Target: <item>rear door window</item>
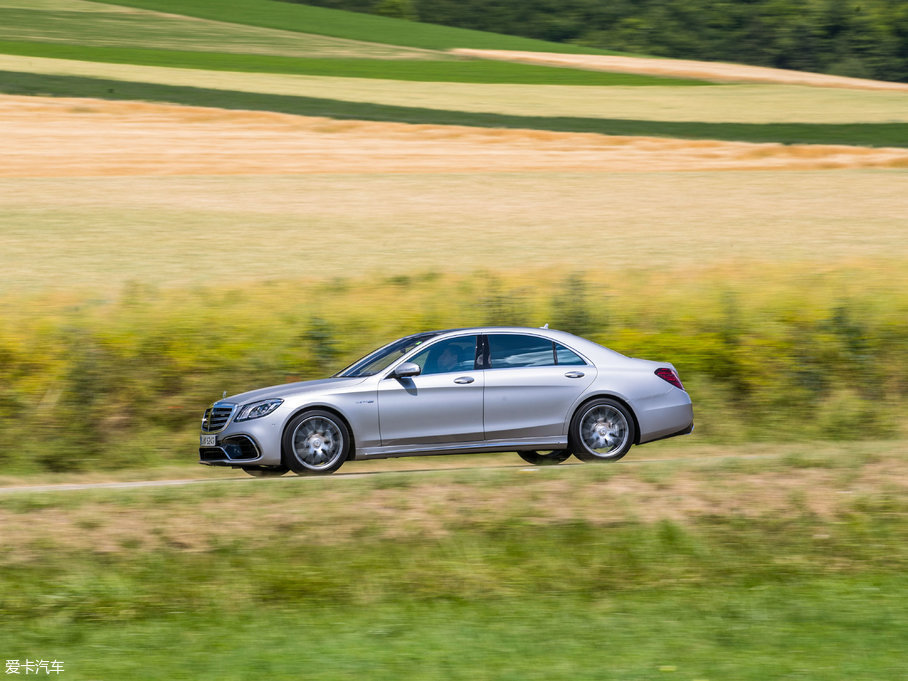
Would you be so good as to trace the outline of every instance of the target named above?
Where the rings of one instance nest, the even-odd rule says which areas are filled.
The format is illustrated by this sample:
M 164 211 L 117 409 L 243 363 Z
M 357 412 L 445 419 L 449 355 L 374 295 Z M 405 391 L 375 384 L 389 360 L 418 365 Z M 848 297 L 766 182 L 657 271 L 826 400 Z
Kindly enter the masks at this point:
M 490 369 L 542 366 L 551 366 L 555 364 L 555 355 L 553 341 L 535 336 L 513 334 L 488 334 Z

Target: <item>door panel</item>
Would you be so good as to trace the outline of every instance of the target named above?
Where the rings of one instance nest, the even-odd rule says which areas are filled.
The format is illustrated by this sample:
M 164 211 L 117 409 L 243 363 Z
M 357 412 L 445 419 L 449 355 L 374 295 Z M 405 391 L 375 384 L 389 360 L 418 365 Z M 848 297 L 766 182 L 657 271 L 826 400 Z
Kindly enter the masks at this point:
M 486 335 L 487 356 L 484 365 L 489 367 L 486 372 L 486 386 L 484 400 L 484 431 L 486 439 L 508 439 L 528 437 L 555 437 L 563 435 L 567 413 L 571 406 L 596 377 L 596 368 L 588 365 L 575 353 L 548 338 L 528 333 L 495 333 Z
M 452 442 L 481 441 L 483 437 L 483 401 L 484 371 L 474 371 L 422 375 L 401 379 L 388 378 L 381 381 L 378 390 L 379 415 L 382 445 L 437 444 Z
M 484 372 L 476 369 L 477 336 L 473 334 L 446 338 L 429 344 L 408 360 L 422 368 L 420 375 L 410 378 L 386 378 L 380 382 L 378 392 L 379 415 L 382 445 L 439 444 L 483 440 L 483 398 Z
M 485 373 L 484 418 L 484 433 L 486 439 L 505 439 L 527 437 L 562 436 L 569 408 L 596 377 L 596 368 L 589 366 L 565 366 L 525 367 L 502 369 L 489 369 Z M 570 377 L 565 374 L 582 373 L 580 377 Z

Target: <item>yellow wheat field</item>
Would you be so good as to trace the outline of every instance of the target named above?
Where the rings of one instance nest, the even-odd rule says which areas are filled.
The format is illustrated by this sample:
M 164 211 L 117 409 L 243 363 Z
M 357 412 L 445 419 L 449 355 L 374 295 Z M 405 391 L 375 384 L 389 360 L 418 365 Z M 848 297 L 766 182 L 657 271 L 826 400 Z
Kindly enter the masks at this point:
M 145 281 L 164 286 L 303 277 L 321 279 L 375 272 L 570 270 L 613 271 L 636 267 L 695 266 L 740 261 L 776 263 L 908 257 L 908 174 L 905 150 L 691 141 L 332 120 L 143 103 L 0 96 L 4 159 L 0 174 L 0 286 L 6 291 L 66 288 L 118 289 L 126 281 Z
M 628 142 L 624 170 L 597 162 L 615 152 L 566 137 L 504 139 L 478 131 L 404 129 L 372 123 L 367 129 L 323 121 L 298 123 L 315 127 L 295 140 L 292 130 L 280 126 L 260 145 L 244 121 L 234 130 L 222 118 L 210 129 L 203 112 L 183 112 L 181 116 L 199 116 L 198 127 L 186 120 L 174 128 L 152 110 L 139 108 L 129 125 L 89 111 L 60 117 L 71 125 L 42 125 L 30 167 L 19 158 L 19 175 L 0 178 L 0 269 L 4 289 L 63 287 L 117 288 L 125 281 L 147 281 L 162 285 L 291 277 L 329 278 L 353 273 L 539 269 L 596 270 L 700 264 L 740 260 L 773 262 L 905 257 L 908 171 L 896 169 L 818 170 L 815 157 L 805 170 L 717 170 L 707 159 L 701 167 L 682 151 L 674 168 L 664 167 L 671 150 Z M 772 162 L 770 150 L 752 149 L 760 163 Z M 724 150 L 706 148 L 721 159 Z M 75 125 L 82 118 L 98 122 Z

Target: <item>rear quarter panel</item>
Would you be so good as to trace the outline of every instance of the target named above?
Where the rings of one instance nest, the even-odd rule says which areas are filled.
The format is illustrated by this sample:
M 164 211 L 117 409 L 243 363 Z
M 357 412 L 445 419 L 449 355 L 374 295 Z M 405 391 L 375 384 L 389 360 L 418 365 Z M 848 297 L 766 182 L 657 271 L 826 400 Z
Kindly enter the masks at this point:
M 686 391 L 677 388 L 652 373 L 657 367 L 671 365 L 647 362 L 643 367 L 629 363 L 600 367 L 596 381 L 592 384 L 582 400 L 577 401 L 572 412 L 583 402 L 595 396 L 615 397 L 624 402 L 630 407 L 637 421 L 638 431 L 637 443 L 641 444 L 682 431 L 693 423 L 693 412 L 690 397 Z M 570 418 L 565 427 L 566 433 L 570 423 Z

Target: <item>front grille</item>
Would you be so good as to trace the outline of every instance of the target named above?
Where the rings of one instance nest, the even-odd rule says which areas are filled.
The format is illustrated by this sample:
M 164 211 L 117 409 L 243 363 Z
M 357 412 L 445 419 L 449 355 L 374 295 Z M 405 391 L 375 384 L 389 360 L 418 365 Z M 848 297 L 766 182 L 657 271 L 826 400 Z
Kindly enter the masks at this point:
M 224 403 L 217 403 L 205 411 L 201 428 L 205 432 L 217 432 L 223 429 L 227 425 L 234 411 L 235 405 Z

